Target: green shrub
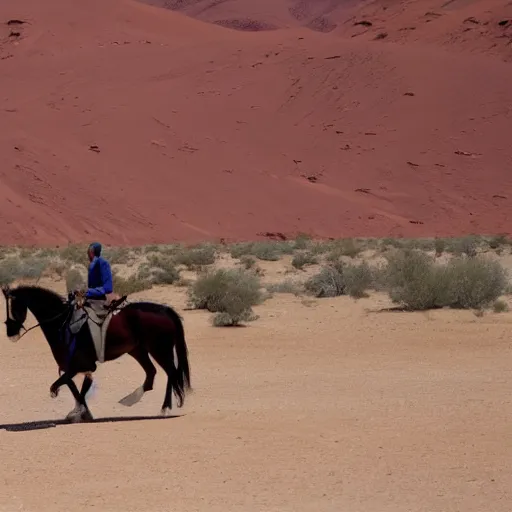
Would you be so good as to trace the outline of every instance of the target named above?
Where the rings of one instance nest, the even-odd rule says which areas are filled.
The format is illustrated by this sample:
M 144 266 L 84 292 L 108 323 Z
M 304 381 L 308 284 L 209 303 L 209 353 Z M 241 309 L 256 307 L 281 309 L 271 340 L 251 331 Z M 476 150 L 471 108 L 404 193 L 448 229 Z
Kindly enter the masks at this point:
M 262 302 L 262 295 L 259 277 L 242 269 L 219 269 L 202 272 L 196 281 L 188 290 L 189 302 L 190 306 L 196 309 L 205 309 L 214 313 L 223 313 L 222 318 L 224 325 L 236 325 L 247 320 L 252 317 L 252 307 Z M 229 323 L 226 322 L 229 317 Z
M 331 247 L 333 247 L 326 258 L 327 261 L 333 263 L 337 261 L 343 257 L 356 258 L 362 251 L 362 247 L 355 240 L 351 239 L 344 239 L 334 242 Z
M 409 310 L 423 310 L 444 307 L 472 309 L 477 309 L 489 306 L 505 291 L 507 284 L 506 272 L 498 262 L 477 257 L 465 258 L 460 257 L 452 259 L 448 264 L 438 264 L 435 260 L 425 253 L 413 250 L 402 250 L 394 253 L 388 257 L 388 264 L 385 270 L 387 290 L 392 301 Z
M 286 242 L 258 242 L 253 244 L 252 249 L 252 254 L 257 258 L 261 260 L 268 261 L 278 261 L 284 254 L 293 254 L 293 246 Z
M 110 247 L 103 250 L 103 256 L 112 264 L 127 264 L 130 260 L 132 256 L 132 250 L 126 247 Z
M 183 249 L 174 256 L 176 264 L 186 266 L 190 270 L 195 269 L 215 263 L 216 257 L 216 251 L 214 246 L 210 245 L 206 245 L 202 246 Z
M 80 272 L 76 266 L 67 271 L 65 278 L 66 284 L 66 288 L 67 292 L 73 291 L 79 289 L 84 289 L 87 285 L 86 280 L 82 272 Z
M 496 300 L 493 305 L 493 309 L 495 313 L 501 313 L 508 312 L 510 308 L 506 302 L 502 300 Z
M 444 305 L 455 308 L 470 309 L 488 307 L 501 296 L 507 287 L 508 281 L 506 272 L 499 262 L 480 257 L 454 259 L 447 264 L 444 274 L 448 285 Z
M 293 267 L 300 270 L 304 268 L 305 266 L 309 265 L 313 265 L 319 262 L 315 255 L 308 251 L 303 251 L 305 252 L 300 252 L 294 255 L 291 263 Z
M 240 257 L 240 262 L 245 269 L 249 270 L 255 267 L 256 263 L 256 259 L 253 257 L 249 255 L 244 255 Z
M 446 248 L 446 240 L 441 238 L 436 238 L 434 243 L 436 256 L 439 257 L 443 254 Z
M 123 278 L 113 271 L 113 289 L 114 293 L 121 295 L 128 295 L 150 289 L 152 288 L 152 282 L 137 275 L 131 276 L 128 278 Z
M 308 249 L 311 245 L 311 238 L 309 235 L 305 234 L 299 234 L 295 239 L 293 243 L 293 248 L 296 250 L 304 250 Z
M 359 299 L 368 296 L 367 291 L 372 286 L 373 280 L 373 274 L 371 269 L 367 263 L 365 262 L 359 265 L 346 265 L 344 270 L 345 290 L 346 294 L 353 298 Z
M 3 286 L 12 284 L 15 280 L 22 279 L 39 279 L 48 266 L 50 261 L 45 258 L 39 258 L 35 256 L 29 257 L 23 260 L 13 256 L 8 257 L 0 260 L 0 285 Z
M 494 250 L 498 249 L 505 245 L 508 245 L 510 242 L 507 235 L 506 234 L 502 234 L 500 235 L 492 236 L 488 243 L 490 248 Z
M 345 294 L 345 284 L 344 271 L 345 265 L 341 262 L 337 262 L 330 265 L 324 266 L 319 273 L 313 276 L 305 282 L 305 290 L 318 298 L 327 297 L 333 297 L 340 296 Z
M 80 244 L 70 244 L 61 250 L 60 255 L 62 259 L 68 262 L 73 263 L 80 263 L 82 264 L 87 263 L 87 246 Z
M 447 250 L 452 253 L 458 256 L 464 255 L 464 254 L 471 258 L 476 256 L 481 241 L 480 237 L 473 235 L 469 235 L 461 238 L 453 239 L 450 244 L 448 244 Z

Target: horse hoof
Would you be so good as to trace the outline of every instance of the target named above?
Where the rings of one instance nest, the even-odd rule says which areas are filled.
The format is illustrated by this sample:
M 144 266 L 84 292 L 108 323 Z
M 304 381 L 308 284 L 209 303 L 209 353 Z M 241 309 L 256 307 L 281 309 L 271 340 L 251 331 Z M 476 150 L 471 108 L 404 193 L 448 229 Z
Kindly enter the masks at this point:
M 53 399 L 57 397 L 59 392 L 59 390 L 54 390 L 50 389 L 50 397 Z
M 133 406 L 141 400 L 145 392 L 143 386 L 141 386 L 138 388 L 130 394 L 119 400 L 119 403 L 124 406 L 129 407 Z
M 166 417 L 170 416 L 172 414 L 172 410 L 170 408 L 166 407 L 166 408 L 161 409 L 160 414 L 161 416 Z

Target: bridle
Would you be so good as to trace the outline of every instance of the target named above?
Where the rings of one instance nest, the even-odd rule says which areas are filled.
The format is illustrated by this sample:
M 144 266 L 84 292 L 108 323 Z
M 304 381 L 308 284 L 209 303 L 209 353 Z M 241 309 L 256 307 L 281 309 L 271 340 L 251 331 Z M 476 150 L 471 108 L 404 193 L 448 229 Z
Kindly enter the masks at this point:
M 13 299 L 10 291 L 4 291 L 6 296 L 7 306 L 7 317 L 6 324 L 8 321 L 17 322 L 20 324 L 20 328 L 24 331 L 18 339 L 18 341 L 32 330 L 45 324 L 50 323 L 65 315 L 69 314 L 69 310 L 65 310 L 50 318 L 42 320 L 35 325 L 27 329 L 24 325 L 24 322 L 20 322 L 16 319 L 11 317 L 12 313 L 12 309 L 10 306 L 8 301 Z

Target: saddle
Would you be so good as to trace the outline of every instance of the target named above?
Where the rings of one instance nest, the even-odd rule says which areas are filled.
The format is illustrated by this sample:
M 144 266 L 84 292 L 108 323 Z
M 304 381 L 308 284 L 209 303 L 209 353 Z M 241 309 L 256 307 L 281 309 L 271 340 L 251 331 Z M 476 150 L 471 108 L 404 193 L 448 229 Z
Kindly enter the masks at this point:
M 109 324 L 116 311 L 121 310 L 120 306 L 126 301 L 127 295 L 120 297 L 115 294 L 110 294 L 105 301 L 98 301 L 94 300 L 90 301 L 86 298 L 85 292 L 81 291 L 77 291 L 69 297 L 73 305 L 73 309 L 72 318 L 74 322 L 74 328 L 71 328 L 71 332 L 77 333 L 86 322 L 88 324 L 90 332 L 97 354 L 98 359 L 100 363 L 104 363 L 104 349 L 106 334 Z

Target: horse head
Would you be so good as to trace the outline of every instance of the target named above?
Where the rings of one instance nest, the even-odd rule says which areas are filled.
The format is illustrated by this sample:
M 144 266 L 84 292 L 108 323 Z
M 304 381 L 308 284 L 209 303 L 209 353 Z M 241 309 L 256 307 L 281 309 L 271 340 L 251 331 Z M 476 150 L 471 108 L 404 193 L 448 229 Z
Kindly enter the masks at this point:
M 4 286 L 2 289 L 6 304 L 6 319 L 5 323 L 6 327 L 7 335 L 11 341 L 18 341 L 21 328 L 25 329 L 24 324 L 26 320 L 28 307 L 25 301 L 21 300 L 16 293 L 16 290 L 11 290 L 9 286 Z

